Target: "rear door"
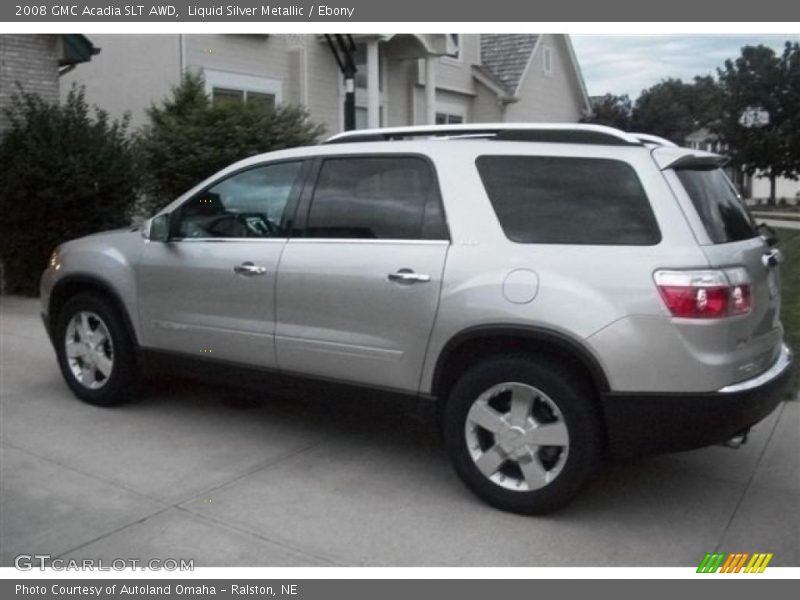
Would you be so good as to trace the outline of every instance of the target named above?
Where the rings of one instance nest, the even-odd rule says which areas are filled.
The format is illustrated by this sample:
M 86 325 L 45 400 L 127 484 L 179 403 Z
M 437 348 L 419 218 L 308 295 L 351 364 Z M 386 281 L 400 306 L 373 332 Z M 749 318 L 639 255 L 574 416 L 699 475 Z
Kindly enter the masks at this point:
M 779 269 L 776 258 L 777 251 L 770 248 L 759 234 L 754 220 L 721 167 L 690 162 L 672 169 L 667 177 L 682 197 L 699 241 L 712 267 L 720 268 L 743 267 L 749 279 L 752 309 L 749 313 L 726 320 L 729 350 L 740 355 L 736 375 L 736 379 L 745 379 L 766 370 L 774 360 L 779 352 L 782 333 L 780 322 L 780 292 Z
M 307 186 L 296 217 L 299 237 L 293 236 L 283 250 L 277 284 L 277 320 L 276 345 L 278 364 L 281 370 L 409 391 L 417 391 L 424 356 L 438 305 L 443 270 L 449 242 L 434 169 L 426 158 L 404 155 L 330 156 L 318 160 L 312 178 L 316 184 Z

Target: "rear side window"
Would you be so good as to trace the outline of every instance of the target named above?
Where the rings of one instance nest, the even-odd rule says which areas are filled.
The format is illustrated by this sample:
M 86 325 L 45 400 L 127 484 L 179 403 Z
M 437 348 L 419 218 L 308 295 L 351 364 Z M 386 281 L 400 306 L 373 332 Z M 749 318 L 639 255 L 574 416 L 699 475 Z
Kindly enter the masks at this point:
M 676 169 L 676 173 L 693 204 L 712 242 L 717 244 L 738 241 L 752 238 L 758 235 L 755 223 L 727 177 L 720 168 L 712 169 Z
M 633 168 L 625 162 L 607 159 L 519 156 L 482 156 L 477 159 L 477 167 L 487 193 L 506 236 L 513 242 L 551 244 L 635 245 L 655 245 L 661 240 L 660 231 L 643 188 Z
M 306 229 L 306 237 L 366 239 L 448 239 L 436 181 L 430 163 L 418 157 L 386 156 L 382 157 L 350 157 L 326 159 L 322 164 L 310 207 Z

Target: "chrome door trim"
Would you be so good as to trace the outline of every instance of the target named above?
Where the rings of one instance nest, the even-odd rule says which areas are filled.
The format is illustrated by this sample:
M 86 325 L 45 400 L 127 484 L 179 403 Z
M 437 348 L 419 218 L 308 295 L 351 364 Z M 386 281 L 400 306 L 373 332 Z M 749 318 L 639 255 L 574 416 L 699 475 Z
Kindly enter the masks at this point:
M 295 244 L 299 243 L 318 244 L 338 244 L 391 245 L 419 245 L 442 246 L 448 246 L 452 243 L 448 240 L 419 240 L 397 239 L 375 239 L 343 238 L 289 238 L 288 243 Z
M 268 338 L 274 337 L 273 333 L 266 333 L 227 327 L 221 327 L 180 322 L 157 319 L 151 320 L 152 326 L 160 329 L 178 331 L 198 331 L 217 332 L 241 334 L 253 337 Z
M 398 361 L 403 359 L 405 351 L 395 349 L 344 343 L 327 340 L 321 340 L 285 335 L 275 335 L 276 342 L 283 341 L 300 345 L 306 350 L 317 352 L 329 352 L 340 354 L 355 356 L 363 356 L 387 360 Z
M 206 237 L 202 238 L 171 238 L 168 243 L 178 242 L 181 243 L 185 242 L 190 243 L 204 242 L 221 243 L 285 243 L 290 239 L 286 237 L 276 238 L 253 238 L 243 237 L 229 238 Z

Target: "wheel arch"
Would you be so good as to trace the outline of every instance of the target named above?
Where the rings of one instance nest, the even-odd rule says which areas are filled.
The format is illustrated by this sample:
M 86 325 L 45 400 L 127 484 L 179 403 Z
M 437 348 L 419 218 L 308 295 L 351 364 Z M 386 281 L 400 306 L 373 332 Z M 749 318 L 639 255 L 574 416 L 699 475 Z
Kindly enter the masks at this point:
M 574 364 L 588 375 L 594 388 L 598 395 L 608 392 L 610 388 L 606 374 L 598 359 L 579 341 L 564 333 L 541 327 L 510 324 L 476 326 L 460 332 L 452 337 L 444 346 L 438 357 L 432 378 L 431 395 L 441 399 L 446 397 L 450 388 L 458 377 L 466 368 L 466 363 L 480 350 L 481 355 L 489 355 L 525 351 L 535 354 L 551 355 Z
M 95 276 L 79 274 L 65 276 L 56 283 L 50 293 L 48 304 L 47 322 L 48 332 L 52 336 L 57 316 L 62 307 L 69 299 L 77 294 L 87 292 L 93 292 L 108 299 L 119 313 L 123 321 L 126 330 L 135 348 L 139 347 L 137 335 L 126 306 L 119 295 L 109 283 Z

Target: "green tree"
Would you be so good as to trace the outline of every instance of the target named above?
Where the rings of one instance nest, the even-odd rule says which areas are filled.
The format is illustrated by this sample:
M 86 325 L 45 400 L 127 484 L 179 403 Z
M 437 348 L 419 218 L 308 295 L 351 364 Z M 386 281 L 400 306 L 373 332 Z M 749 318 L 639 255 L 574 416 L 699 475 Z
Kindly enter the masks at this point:
M 591 116 L 582 119 L 582 122 L 611 126 L 626 131 L 631 130 L 632 108 L 632 102 L 630 98 L 627 94 L 619 96 L 609 93 L 593 101 L 593 112 Z
M 681 145 L 690 133 L 700 128 L 714 123 L 718 116 L 721 100 L 721 92 L 712 76 L 695 77 L 693 83 L 687 83 L 679 79 L 667 79 L 643 91 L 637 99 L 633 108 L 632 125 L 635 130 L 661 136 Z
M 723 91 L 722 117 L 716 125 L 715 130 L 726 145 L 733 162 L 749 174 L 765 173 L 770 181 L 770 204 L 775 204 L 776 178 L 781 177 L 796 179 L 800 171 L 800 151 L 798 137 L 800 130 L 800 77 L 798 73 L 800 57 L 800 45 L 787 42 L 782 56 L 764 45 L 742 47 L 740 56 L 734 60 L 727 60 L 718 71 L 720 85 Z M 750 126 L 742 122 L 742 114 L 749 109 L 765 110 L 769 117 L 766 124 Z
M 7 292 L 34 295 L 38 292 L 39 277 L 52 250 L 64 241 L 102 230 L 123 226 L 128 222 L 129 210 L 136 198 L 139 181 L 137 166 L 126 119 L 120 121 L 110 120 L 106 112 L 88 106 L 82 88 L 73 87 L 62 105 L 48 103 L 38 95 L 20 92 L 14 95 L 6 112 L 10 120 L 10 128 L 0 143 L 0 258 Z
M 783 103 L 787 113 L 785 131 L 787 131 L 788 141 L 789 163 L 794 166 L 790 171 L 789 178 L 797 179 L 800 174 L 800 43 L 786 43 L 782 57 L 782 63 L 785 84 Z
M 147 179 L 148 197 L 144 207 L 149 210 L 158 209 L 210 175 L 233 162 L 256 154 L 303 145 L 314 144 L 325 130 L 309 120 L 307 111 L 301 107 L 285 105 L 270 109 L 245 103 L 214 104 L 206 94 L 203 78 L 199 75 L 187 71 L 179 85 L 172 90 L 172 94 L 159 105 L 154 105 L 148 110 L 149 123 L 143 130 L 140 143 Z

